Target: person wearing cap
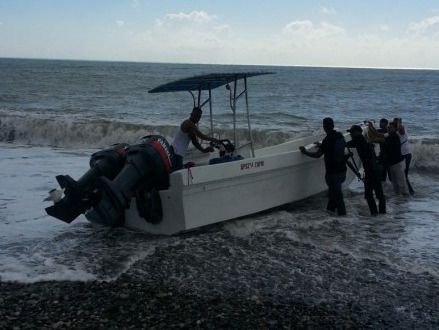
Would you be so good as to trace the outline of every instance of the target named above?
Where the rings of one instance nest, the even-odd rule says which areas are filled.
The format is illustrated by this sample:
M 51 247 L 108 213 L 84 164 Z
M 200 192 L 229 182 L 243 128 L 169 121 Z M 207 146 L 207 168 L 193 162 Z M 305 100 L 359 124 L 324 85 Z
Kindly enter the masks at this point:
M 204 153 L 212 152 L 215 150 L 210 146 L 206 148 L 202 147 L 198 140 L 198 138 L 202 140 L 209 141 L 218 142 L 218 140 L 214 138 L 208 136 L 204 134 L 198 129 L 197 124 L 200 120 L 202 115 L 202 110 L 198 107 L 194 107 L 191 113 L 190 118 L 184 120 L 177 131 L 172 144 L 172 148 L 174 155 L 175 163 L 174 170 L 178 170 L 183 168 L 183 159 L 186 154 L 188 147 L 190 142 L 199 150 Z
M 346 164 L 346 160 L 344 152 L 346 143 L 343 135 L 335 130 L 334 129 L 334 122 L 332 118 L 323 118 L 323 128 L 326 133 L 326 136 L 321 143 L 316 143 L 318 150 L 315 152 L 311 152 L 302 146 L 298 149 L 305 155 L 315 158 L 319 158 L 324 154 L 325 170 L 326 168 L 325 180 L 328 187 L 328 199 L 327 210 L 331 212 L 336 212 L 340 216 L 346 215 L 346 209 L 343 197 L 342 184 L 346 179 L 346 173 L 347 169 Z
M 395 194 L 409 195 L 409 191 L 404 171 L 405 164 L 405 160 L 401 152 L 401 147 L 400 138 L 397 132 L 397 126 L 395 122 L 390 122 L 388 128 L 388 134 L 382 134 L 378 133 L 371 122 L 369 122 L 369 136 L 373 142 L 384 143 L 385 150 L 390 173 L 392 184 Z
M 368 204 L 371 215 L 375 216 L 379 213 L 384 214 L 386 213 L 386 202 L 381 182 L 380 171 L 375 153 L 373 144 L 367 142 L 363 135 L 363 129 L 357 125 L 353 125 L 348 131 L 350 134 L 352 139 L 345 145 L 349 148 L 356 148 L 359 156 L 363 165 L 364 173 L 364 180 L 365 198 Z M 374 196 L 374 193 L 379 202 L 378 210 Z

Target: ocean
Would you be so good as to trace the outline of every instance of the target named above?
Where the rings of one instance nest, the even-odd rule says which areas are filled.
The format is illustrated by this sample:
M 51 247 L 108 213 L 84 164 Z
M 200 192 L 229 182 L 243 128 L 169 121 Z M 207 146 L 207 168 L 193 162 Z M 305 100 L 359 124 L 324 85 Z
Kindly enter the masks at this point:
M 42 60 L 0 59 L 0 281 L 36 282 L 45 281 L 113 281 L 123 274 L 146 276 L 141 271 L 156 255 L 164 255 L 164 281 L 181 289 L 206 294 L 213 291 L 279 297 L 286 295 L 313 302 L 353 299 L 355 295 L 366 295 L 387 301 L 401 313 L 413 307 L 412 297 L 427 297 L 432 287 L 437 288 L 439 277 L 439 71 L 293 67 L 238 66 Z M 384 186 L 388 202 L 388 215 L 370 218 L 361 183 L 352 182 L 345 193 L 348 215 L 345 219 L 331 216 L 325 212 L 326 197 L 321 195 L 252 216 L 215 225 L 186 234 L 169 237 L 151 236 L 121 228 L 111 229 L 90 224 L 82 216 L 70 226 L 47 216 L 44 209 L 48 204 L 43 201 L 49 190 L 57 186 L 55 179 L 56 174 L 69 174 L 76 179 L 87 170 L 90 155 L 98 149 L 119 142 L 133 143 L 140 137 L 150 133 L 160 133 L 171 140 L 177 126 L 190 112 L 193 103 L 189 93 L 149 94 L 147 90 L 175 79 L 205 73 L 236 71 L 268 71 L 274 74 L 249 79 L 249 99 L 256 144 L 260 146 L 272 145 L 296 137 L 321 132 L 321 119 L 328 116 L 333 117 L 339 130 L 344 130 L 356 123 L 385 118 L 401 117 L 409 133 L 413 159 L 410 177 L 416 193 L 410 198 L 394 197 L 389 183 Z M 213 92 L 215 126 L 223 138 L 231 135 L 231 113 L 226 88 L 219 88 Z M 245 138 L 245 112 L 242 106 L 238 121 L 241 139 Z M 208 129 L 208 119 L 201 123 L 201 129 Z M 402 298 L 396 296 L 403 290 Z

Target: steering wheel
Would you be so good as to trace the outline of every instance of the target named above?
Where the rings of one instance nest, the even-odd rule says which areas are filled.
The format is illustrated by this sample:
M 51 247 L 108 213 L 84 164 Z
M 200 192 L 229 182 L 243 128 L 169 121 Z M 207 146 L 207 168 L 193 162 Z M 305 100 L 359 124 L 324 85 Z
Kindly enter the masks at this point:
M 225 151 L 230 153 L 234 151 L 235 151 L 235 147 L 231 142 L 229 139 L 221 139 L 223 140 L 212 141 L 210 142 L 210 146 L 219 149 L 222 147 L 226 150 Z

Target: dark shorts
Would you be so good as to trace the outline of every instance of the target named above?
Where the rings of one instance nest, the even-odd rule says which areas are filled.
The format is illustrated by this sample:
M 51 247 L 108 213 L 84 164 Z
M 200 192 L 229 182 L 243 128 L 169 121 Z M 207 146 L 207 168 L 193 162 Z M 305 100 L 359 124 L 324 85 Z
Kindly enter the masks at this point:
M 173 171 L 175 171 L 179 170 L 183 168 L 183 157 L 175 153 L 173 148 L 171 145 L 171 151 L 173 154 L 173 161 L 174 159 L 173 166 Z

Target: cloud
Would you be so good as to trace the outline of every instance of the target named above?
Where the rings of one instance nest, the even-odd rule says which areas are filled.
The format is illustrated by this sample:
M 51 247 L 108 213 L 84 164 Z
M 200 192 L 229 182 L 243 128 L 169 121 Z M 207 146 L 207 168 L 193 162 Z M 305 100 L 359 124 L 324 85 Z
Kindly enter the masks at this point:
M 389 29 L 385 24 L 367 33 L 357 34 L 348 32 L 345 27 L 324 21 L 296 20 L 289 22 L 276 32 L 254 35 L 236 30 L 220 17 L 203 11 L 193 11 L 174 14 L 167 14 L 156 20 L 156 24 L 140 36 L 135 34 L 137 50 L 129 54 L 137 54 L 137 59 L 172 62 L 251 64 L 310 65 L 333 66 L 388 67 L 424 67 L 433 62 L 439 64 L 439 60 L 432 54 L 439 54 L 439 42 L 432 43 L 427 40 L 418 40 L 411 38 L 403 33 L 399 38 L 392 38 L 383 33 Z M 426 50 L 431 49 L 432 53 Z
M 324 14 L 325 15 L 332 15 L 336 14 L 336 10 L 333 8 L 323 6 L 321 7 L 320 8 L 320 13 Z
M 299 21 L 293 21 L 284 26 L 283 33 L 288 36 L 297 37 L 301 39 L 319 39 L 337 36 L 345 33 L 345 29 L 341 27 L 325 22 L 316 25 L 309 20 L 301 20 Z
M 271 54 L 267 54 L 265 63 L 270 64 L 340 66 L 363 67 L 399 67 L 422 68 L 439 66 L 439 39 L 433 36 L 426 36 L 422 38 L 416 38 L 406 34 L 404 30 L 391 35 L 384 33 L 390 29 L 386 24 L 362 33 L 349 32 L 345 27 L 326 22 L 313 22 L 309 20 L 301 20 L 287 23 L 278 35 L 272 37 Z
M 118 25 L 117 26 L 121 27 L 125 25 L 125 22 L 122 20 L 117 20 L 114 22 Z
M 193 11 L 189 13 L 179 12 L 181 13 L 172 13 L 166 14 L 164 19 L 165 21 L 184 22 L 188 22 L 202 24 L 211 22 L 217 18 L 217 17 L 213 15 L 209 15 L 207 12 L 203 11 Z
M 211 15 L 204 11 L 193 11 L 188 13 L 181 12 L 179 13 L 169 13 L 157 20 L 153 29 L 148 32 L 154 36 L 159 37 L 162 42 L 170 41 L 170 47 L 174 44 L 190 47 L 194 47 L 199 48 L 199 46 L 207 43 L 211 43 L 219 40 L 226 36 L 230 29 L 229 25 L 220 22 L 216 16 Z
M 235 38 L 230 26 L 217 16 L 202 10 L 196 11 L 173 13 L 169 13 L 155 20 L 155 24 L 149 29 L 141 34 L 137 33 L 132 36 L 133 42 L 138 45 L 137 52 L 151 54 L 155 57 L 159 57 L 158 61 L 183 62 L 191 62 L 218 63 L 227 56 L 225 52 L 232 50 Z
M 159 17 L 143 30 L 135 30 L 136 26 L 118 19 L 114 24 L 123 25 L 119 32 L 109 35 L 107 39 L 94 40 L 85 46 L 82 41 L 80 47 L 72 47 L 71 43 L 65 45 L 67 55 L 71 56 L 72 50 L 76 50 L 79 58 L 94 58 L 124 60 L 184 63 L 301 65 L 371 67 L 439 67 L 439 38 L 429 33 L 423 34 L 422 38 L 410 31 L 434 31 L 438 23 L 430 17 L 402 28 L 398 31 L 392 26 L 392 33 L 386 33 L 390 28 L 386 25 L 371 25 L 369 29 L 359 33 L 343 25 L 335 24 L 327 20 L 312 20 L 308 19 L 287 21 L 278 29 L 256 34 L 230 25 L 228 19 L 203 10 L 182 12 L 171 12 Z
M 414 22 L 410 24 L 407 31 L 410 33 L 417 34 L 417 35 L 429 33 L 429 32 L 438 33 L 439 31 L 439 15 L 434 16 L 430 17 L 423 19 L 424 20 L 418 22 Z
M 390 29 L 388 25 L 382 24 L 378 26 L 379 31 L 384 32 L 388 32 Z

